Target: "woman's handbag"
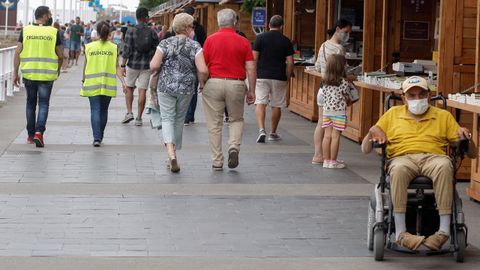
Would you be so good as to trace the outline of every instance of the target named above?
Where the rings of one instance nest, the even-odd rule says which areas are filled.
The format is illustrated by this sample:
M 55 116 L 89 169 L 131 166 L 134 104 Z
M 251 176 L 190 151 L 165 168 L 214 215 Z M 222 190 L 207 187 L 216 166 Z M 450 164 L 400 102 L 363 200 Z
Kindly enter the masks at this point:
M 358 101 L 359 99 L 359 92 L 357 88 L 354 85 L 350 84 L 349 83 L 349 88 L 346 95 L 345 96 L 346 101 L 347 105 L 350 105 Z
M 317 93 L 317 104 L 319 107 L 323 107 L 324 105 L 324 93 L 323 84 L 319 89 Z

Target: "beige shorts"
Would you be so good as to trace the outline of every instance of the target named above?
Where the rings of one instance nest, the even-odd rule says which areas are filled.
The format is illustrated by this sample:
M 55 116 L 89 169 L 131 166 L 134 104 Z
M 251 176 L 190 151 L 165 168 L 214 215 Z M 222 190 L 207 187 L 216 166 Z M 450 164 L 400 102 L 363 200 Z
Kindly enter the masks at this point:
M 286 97 L 287 81 L 283 81 L 270 79 L 257 79 L 256 84 L 256 92 L 255 90 L 256 99 L 255 104 L 263 104 L 268 105 L 268 104 L 272 107 L 276 107 L 280 108 L 285 107 L 286 103 Z
M 127 67 L 126 70 L 126 76 L 125 80 L 127 87 L 133 88 L 137 87 L 136 88 L 145 90 L 148 88 L 150 79 L 151 72 L 149 69 L 141 70 L 134 69 Z

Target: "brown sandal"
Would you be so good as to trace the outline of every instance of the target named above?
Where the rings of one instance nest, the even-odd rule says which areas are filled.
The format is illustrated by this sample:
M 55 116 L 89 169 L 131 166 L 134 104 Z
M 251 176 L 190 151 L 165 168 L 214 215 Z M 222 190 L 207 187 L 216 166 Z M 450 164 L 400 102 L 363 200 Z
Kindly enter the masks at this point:
M 169 157 L 170 167 L 170 171 L 174 173 L 178 173 L 180 170 L 180 166 L 179 168 L 178 162 L 176 157 L 171 157 L 170 159 Z

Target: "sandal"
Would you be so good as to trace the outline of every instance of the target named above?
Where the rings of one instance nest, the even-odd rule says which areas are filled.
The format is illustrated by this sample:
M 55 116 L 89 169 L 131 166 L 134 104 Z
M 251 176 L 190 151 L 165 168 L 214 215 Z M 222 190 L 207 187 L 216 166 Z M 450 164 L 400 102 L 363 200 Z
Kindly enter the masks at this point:
M 396 240 L 396 244 L 400 246 L 408 249 L 413 251 L 417 250 L 420 245 L 424 242 L 425 238 L 425 236 L 421 236 L 413 235 L 407 232 L 401 232 L 399 236 L 397 242 Z
M 178 173 L 180 170 L 180 166 L 179 168 L 178 162 L 176 157 L 169 157 L 170 169 L 171 172 L 174 173 Z
M 436 233 L 428 237 L 423 244 L 429 249 L 433 251 L 437 251 L 441 249 L 444 244 L 446 243 L 449 238 L 449 235 L 442 231 L 437 231 Z
M 170 169 L 171 166 L 170 159 L 167 159 L 165 162 L 166 168 L 169 169 Z

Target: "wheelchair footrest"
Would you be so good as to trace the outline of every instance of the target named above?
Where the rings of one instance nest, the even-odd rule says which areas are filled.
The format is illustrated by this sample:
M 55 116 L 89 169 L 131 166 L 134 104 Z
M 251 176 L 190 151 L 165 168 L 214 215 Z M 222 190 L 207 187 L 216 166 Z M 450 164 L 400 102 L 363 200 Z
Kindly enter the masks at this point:
M 427 251 L 426 254 L 428 256 L 432 256 L 441 255 L 453 253 L 455 252 L 454 248 L 455 249 L 453 245 L 450 245 L 447 250 L 444 247 L 444 249 L 437 251 Z
M 402 253 L 411 254 L 417 254 L 419 253 L 418 249 L 417 251 L 413 251 L 406 248 L 400 246 L 395 243 L 391 243 L 390 249 L 393 251 Z

